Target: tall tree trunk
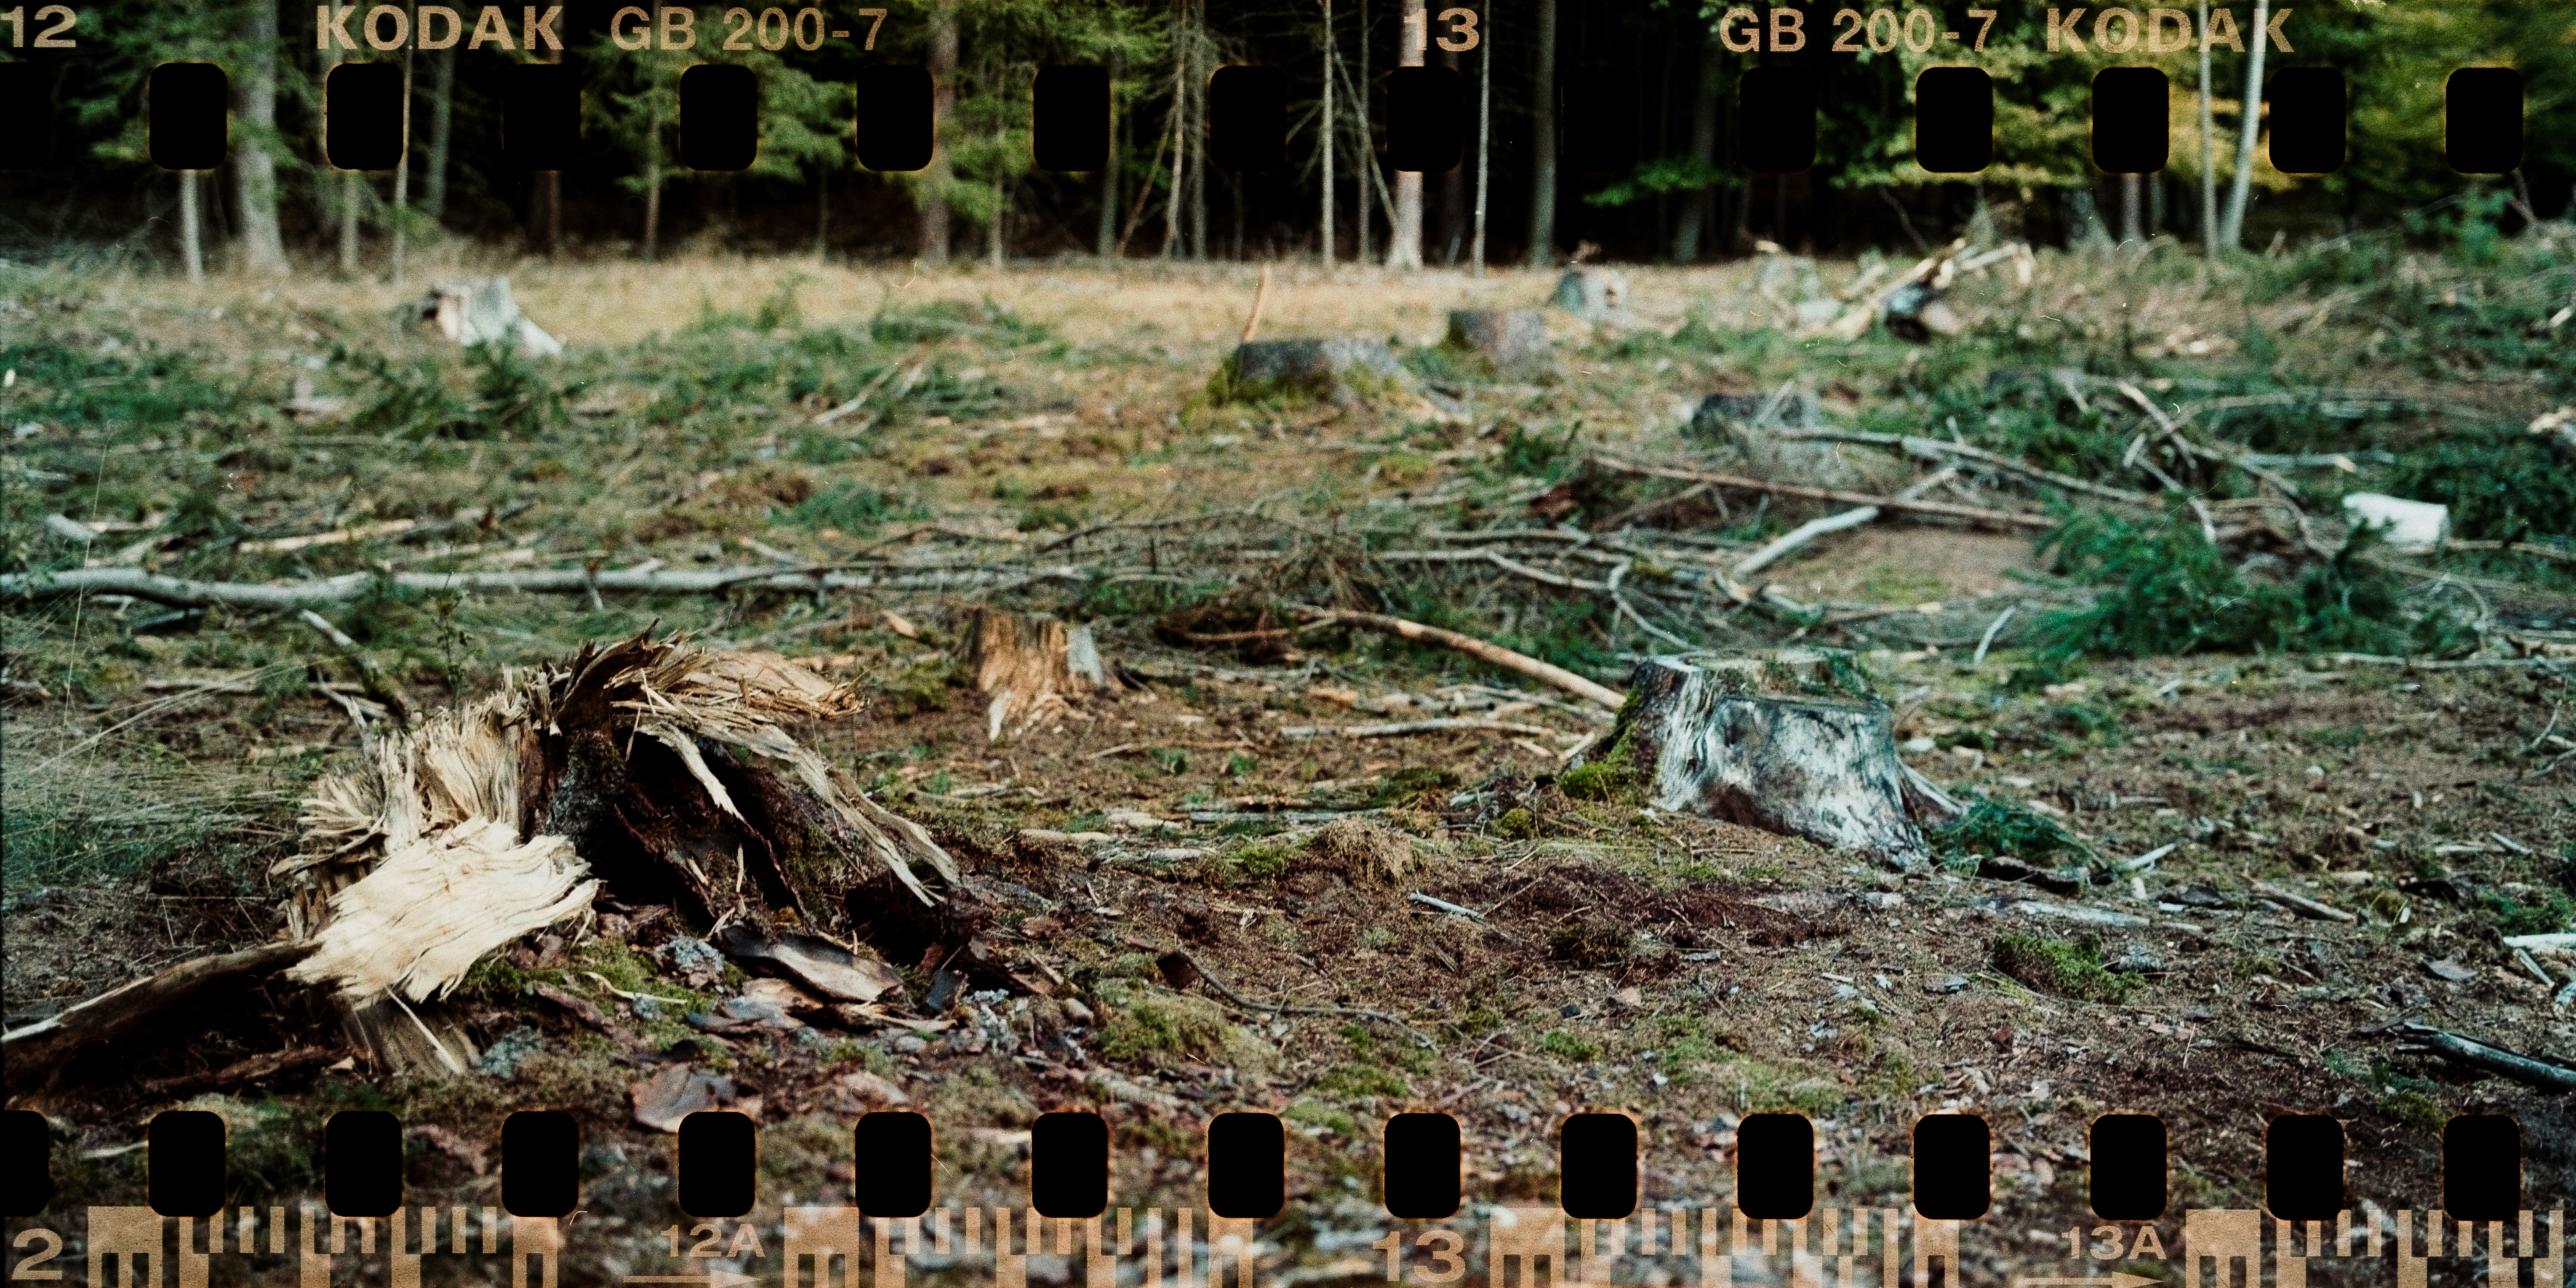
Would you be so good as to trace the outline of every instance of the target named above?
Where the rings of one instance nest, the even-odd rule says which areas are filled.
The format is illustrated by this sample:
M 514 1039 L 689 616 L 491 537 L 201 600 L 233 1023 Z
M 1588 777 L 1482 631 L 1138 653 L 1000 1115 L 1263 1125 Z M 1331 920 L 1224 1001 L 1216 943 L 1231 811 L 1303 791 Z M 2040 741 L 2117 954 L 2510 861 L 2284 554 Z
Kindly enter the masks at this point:
M 1120 60 L 1113 56 L 1109 68 L 1112 119 L 1109 132 L 1110 150 L 1106 164 L 1099 177 L 1100 207 L 1096 231 L 1095 255 L 1105 262 L 1116 255 L 1117 214 L 1120 194 L 1120 171 L 1123 160 L 1123 145 L 1126 116 L 1119 103 L 1117 90 L 1123 69 Z
M 646 194 L 646 208 L 644 230 L 644 258 L 648 264 L 658 259 L 658 235 L 664 178 L 660 129 L 663 123 L 658 118 L 658 105 L 654 110 L 647 136 L 647 159 L 649 178 Z
M 179 171 L 181 248 L 186 275 L 191 285 L 202 285 L 204 280 L 199 189 L 200 172 L 193 170 Z
M 993 179 L 994 213 L 988 230 L 987 245 L 989 267 L 997 273 L 1005 269 L 1007 261 L 1006 226 L 1008 197 L 1006 185 L 998 165 Z
M 1555 74 L 1558 0 L 1537 0 L 1538 17 L 1532 102 L 1533 130 L 1533 169 L 1531 185 L 1530 234 L 1527 262 L 1531 268 L 1545 268 L 1553 263 L 1557 173 Z
M 1190 10 L 1188 63 L 1193 90 L 1187 142 L 1196 152 L 1196 160 L 1190 169 L 1191 259 L 1202 262 L 1208 258 L 1207 231 L 1207 174 L 1209 167 L 1207 147 L 1207 100 L 1205 88 L 1210 72 L 1206 65 L 1205 0 L 1199 0 Z
M 280 229 L 275 162 L 270 150 L 276 117 L 279 27 L 277 0 L 254 0 L 251 9 L 242 111 L 249 145 L 239 150 L 235 167 L 246 267 L 256 273 L 271 273 L 286 269 Z
M 2211 62 L 2209 37 L 2210 7 L 2207 0 L 2201 0 L 2199 11 L 2201 38 L 2198 59 L 2199 89 L 2198 116 L 2200 139 L 2200 230 L 2205 257 L 2214 258 L 2217 252 L 2218 217 L 2214 168 L 2214 127 Z
M 1173 96 L 1170 117 L 1174 162 L 1165 212 L 1165 233 L 1163 256 L 1166 260 L 1178 259 L 1183 253 L 1182 236 L 1182 212 L 1186 197 L 1189 151 L 1188 133 L 1191 59 L 1187 49 L 1185 0 L 1175 0 L 1173 53 L 1174 57 Z
M 1383 182 L 1376 157 L 1370 119 L 1371 94 L 1370 57 L 1373 40 L 1369 21 L 1367 0 L 1358 0 L 1358 75 L 1353 91 L 1357 144 L 1355 176 L 1358 180 L 1355 262 L 1364 266 L 1373 260 L 1371 245 L 1374 220 L 1371 203 L 1371 184 Z
M 1329 275 L 1335 260 L 1335 211 L 1337 200 L 1334 159 L 1338 149 L 1335 130 L 1334 61 L 1337 55 L 1331 0 L 1322 0 L 1324 56 L 1324 69 L 1321 107 L 1320 158 L 1322 174 L 1322 188 L 1320 241 L 1322 266 Z
M 457 50 L 452 46 L 438 52 L 433 91 L 432 117 L 422 207 L 424 214 L 432 221 L 442 220 L 447 192 L 448 170 L 452 136 L 452 116 Z
M 832 181 L 834 174 L 834 166 L 828 162 L 818 164 L 817 187 L 817 225 L 814 254 L 819 262 L 828 258 L 829 219 Z
M 917 254 L 923 266 L 945 268 L 951 257 L 951 210 L 947 192 L 952 179 L 946 137 L 956 106 L 955 78 L 958 61 L 958 16 L 956 0 L 936 0 L 931 9 L 928 69 L 934 81 L 933 114 L 934 154 L 923 181 L 928 197 L 920 206 Z
M 339 256 L 340 270 L 344 278 L 355 278 L 360 269 L 360 211 L 368 193 L 361 173 L 357 171 L 343 171 L 341 184 L 343 195 L 339 234 Z
M 2123 244 L 2141 242 L 2145 239 L 2142 214 L 2142 176 L 2135 173 L 2125 173 L 2120 176 L 2122 219 L 2121 239 Z
M 1445 267 L 1455 268 L 1466 236 L 1466 223 L 1463 194 L 1465 167 L 1459 164 L 1444 172 L 1441 177 L 1441 206 L 1440 239 L 1443 247 L 1442 258 Z M 1459 66 L 1459 54 L 1443 49 L 1434 54 L 1440 65 L 1455 73 Z
M 1423 264 L 1421 248 L 1424 233 L 1423 208 L 1424 175 L 1418 171 L 1396 171 L 1395 176 L 1395 214 L 1386 263 L 1390 269 L 1420 269 Z M 1399 27 L 1399 66 L 1420 67 L 1424 62 L 1428 18 L 1425 0 L 1402 0 Z
M 2251 51 L 2247 65 L 2244 95 L 2240 105 L 2237 159 L 2220 240 L 2231 248 L 2241 247 L 2242 227 L 2248 202 L 2262 96 L 2262 78 L 2267 46 L 2268 0 L 2255 0 Z
M 401 149 L 398 155 L 393 184 L 392 214 L 389 220 L 392 281 L 399 287 L 404 277 L 406 266 L 406 243 L 404 219 L 408 204 L 410 150 L 412 142 L 411 107 L 414 89 L 415 40 L 404 45 L 402 93 L 402 104 L 400 114 Z M 418 11 L 415 3 L 408 6 L 407 31 L 418 32 Z
M 1478 125 L 1474 206 L 1470 256 L 1473 272 L 1482 277 L 1486 264 L 1491 118 L 1492 49 L 1495 38 L 1490 6 L 1476 53 L 1478 65 Z
M 1703 30 L 1699 44 L 1693 94 L 1689 156 L 1703 175 L 1712 174 L 1719 130 L 1721 57 Z M 1710 217 L 1714 188 L 1704 188 L 1688 193 L 1677 216 L 1671 252 L 1675 263 L 1686 266 L 1697 261 L 1704 226 Z

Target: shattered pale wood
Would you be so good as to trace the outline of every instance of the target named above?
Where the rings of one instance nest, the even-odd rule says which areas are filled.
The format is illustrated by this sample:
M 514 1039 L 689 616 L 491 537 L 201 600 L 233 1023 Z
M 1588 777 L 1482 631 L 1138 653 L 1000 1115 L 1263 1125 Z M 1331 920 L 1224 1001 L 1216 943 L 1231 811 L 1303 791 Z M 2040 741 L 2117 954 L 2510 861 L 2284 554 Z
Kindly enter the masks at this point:
M 1827 650 L 1787 650 L 1755 658 L 1689 652 L 1639 662 L 1605 765 L 1634 776 L 1648 805 L 1807 838 L 1825 846 L 1868 851 L 1902 867 L 1926 864 L 1929 851 L 1908 809 L 1905 779 L 1895 750 L 1892 711 L 1869 691 L 1846 654 Z
M 417 1002 L 447 995 L 482 956 L 525 934 L 583 912 L 601 888 L 564 836 L 540 835 L 520 844 L 513 826 L 490 818 L 475 818 L 390 854 L 366 877 L 330 896 L 330 917 L 318 933 L 319 949 L 286 973 L 299 982 L 335 985 L 344 996 L 360 1001 L 390 991 Z
M 971 628 L 968 661 L 978 692 L 988 697 L 988 741 L 997 740 L 1007 732 L 1025 734 L 1048 715 L 1069 712 L 1071 700 L 1116 686 L 1104 668 L 1088 626 L 1068 627 L 1050 615 L 1019 615 L 999 610 L 978 609 Z

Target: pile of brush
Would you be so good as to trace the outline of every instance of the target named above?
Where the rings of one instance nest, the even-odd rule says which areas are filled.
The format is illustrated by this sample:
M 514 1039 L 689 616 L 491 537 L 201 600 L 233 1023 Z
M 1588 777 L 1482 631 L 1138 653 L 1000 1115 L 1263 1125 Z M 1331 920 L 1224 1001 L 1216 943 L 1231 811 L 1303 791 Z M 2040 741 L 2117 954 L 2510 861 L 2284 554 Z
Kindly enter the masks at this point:
M 305 804 L 305 850 L 276 871 L 290 883 L 283 941 L 172 967 L 0 1038 L 10 1096 L 46 1087 L 82 1058 L 172 1036 L 193 1003 L 222 988 L 272 973 L 334 989 L 352 1037 L 389 1073 L 463 1070 L 472 1048 L 433 1008 L 484 957 L 534 930 L 587 916 L 595 900 L 668 904 L 743 943 L 820 938 L 856 956 L 853 935 L 899 902 L 930 916 L 961 877 L 951 857 L 919 826 L 876 805 L 790 731 L 857 712 L 853 693 L 778 655 L 708 650 L 648 633 L 506 680 L 498 693 L 407 726 L 357 705 L 364 764 L 321 781 Z

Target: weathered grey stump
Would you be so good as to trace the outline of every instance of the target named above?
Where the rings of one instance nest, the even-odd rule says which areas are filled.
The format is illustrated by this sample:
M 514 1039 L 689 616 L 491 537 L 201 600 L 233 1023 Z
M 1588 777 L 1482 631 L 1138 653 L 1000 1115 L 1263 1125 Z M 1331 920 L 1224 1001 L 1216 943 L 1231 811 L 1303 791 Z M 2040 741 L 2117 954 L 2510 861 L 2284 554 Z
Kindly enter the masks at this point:
M 1930 860 L 1922 834 L 1909 814 L 1905 773 L 1896 755 L 1891 709 L 1874 695 L 1846 651 L 1801 649 L 1747 658 L 1695 652 L 1640 661 L 1603 767 L 1624 777 L 1641 804 L 1803 837 L 1834 848 L 1866 851 L 1903 868 Z
M 1627 314 L 1629 287 L 1624 275 L 1616 270 L 1596 265 L 1574 265 L 1561 276 L 1552 301 L 1555 306 L 1585 319 L 1598 321 L 1624 319 Z
M 1539 309 L 1466 309 L 1450 311 L 1445 346 L 1481 357 L 1497 371 L 1509 375 L 1527 375 L 1552 371 L 1555 365 L 1545 319 Z

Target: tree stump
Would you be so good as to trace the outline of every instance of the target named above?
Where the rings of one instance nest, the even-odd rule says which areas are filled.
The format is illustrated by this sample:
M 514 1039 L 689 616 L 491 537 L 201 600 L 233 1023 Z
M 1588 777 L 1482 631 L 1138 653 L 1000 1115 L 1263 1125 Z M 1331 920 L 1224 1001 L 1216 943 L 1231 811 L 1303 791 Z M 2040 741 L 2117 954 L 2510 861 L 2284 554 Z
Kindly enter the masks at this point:
M 1385 341 L 1353 337 L 1265 340 L 1241 343 L 1212 381 L 1211 391 L 1220 402 L 1243 402 L 1275 397 L 1318 398 L 1351 410 L 1392 397 L 1423 403 L 1442 418 L 1465 418 L 1468 409 L 1425 386 L 1418 376 L 1401 364 Z
M 1480 357 L 1498 372 L 1516 377 L 1554 372 L 1556 366 L 1544 316 L 1538 309 L 1466 309 L 1450 311 L 1445 346 Z
M 1597 776 L 1619 781 L 1641 804 L 1803 837 L 1831 847 L 1866 851 L 1903 868 L 1930 861 L 1924 839 L 1909 811 L 1905 775 L 1896 754 L 1891 709 L 1873 694 L 1845 651 L 1785 650 L 1766 656 L 1745 658 L 1693 652 L 1641 661 Z
M 1579 264 L 1567 269 L 1558 282 L 1553 300 L 1555 306 L 1587 320 L 1600 321 L 1624 320 L 1627 315 L 1629 288 L 1625 276 L 1614 269 L 1596 265 Z
M 1025 733 L 1047 714 L 1069 709 L 1070 699 L 1118 687 L 1104 666 L 1089 626 L 1068 627 L 1048 614 L 1022 615 L 980 608 L 973 621 L 967 662 L 974 673 L 977 690 L 988 697 L 988 740 L 998 740 L 1005 731 Z
M 523 357 L 552 357 L 561 355 L 564 346 L 525 315 L 515 301 L 506 276 L 437 283 L 419 305 L 419 317 L 433 321 L 446 340 L 458 345 L 503 344 L 515 347 Z

